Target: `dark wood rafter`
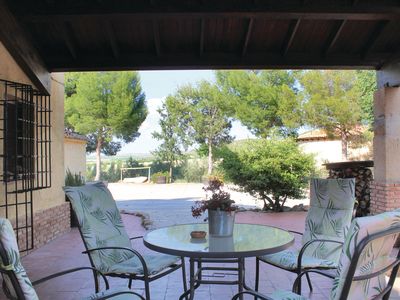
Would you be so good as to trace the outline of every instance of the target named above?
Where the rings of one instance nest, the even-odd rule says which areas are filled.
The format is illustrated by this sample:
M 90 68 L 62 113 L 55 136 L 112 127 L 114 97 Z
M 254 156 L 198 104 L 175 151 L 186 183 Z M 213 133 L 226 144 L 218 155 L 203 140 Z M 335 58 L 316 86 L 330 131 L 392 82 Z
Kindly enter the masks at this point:
M 327 55 L 332 49 L 336 43 L 345 26 L 347 22 L 347 20 L 340 20 L 342 21 L 337 21 L 339 22 L 336 28 L 332 34 L 326 46 L 324 51 L 324 55 Z
M 34 46 L 33 46 L 22 27 L 14 16 L 9 10 L 4 0 L 0 0 L 0 39 L 8 51 L 38 90 L 46 95 L 50 94 L 51 81 L 50 74 L 41 57 Z
M 185 6 L 157 6 L 156 8 L 151 5 L 143 7 L 139 5 L 130 9 L 118 10 L 110 8 L 93 10 L 91 6 L 86 9 L 81 9 L 75 13 L 65 12 L 64 10 L 33 14 L 21 14 L 20 17 L 23 21 L 28 22 L 46 23 L 66 21 L 73 21 L 81 19 L 110 20 L 128 20 L 132 19 L 139 20 L 143 19 L 192 18 L 200 19 L 203 18 L 246 18 L 278 20 L 300 19 L 307 20 L 340 20 L 344 19 L 351 20 L 400 20 L 400 7 L 392 5 L 379 5 L 357 6 L 339 5 L 334 6 L 330 5 L 323 5 L 318 1 L 314 1 L 307 5 L 300 4 L 297 6 L 289 5 L 279 2 L 267 4 L 261 3 L 254 8 L 254 4 L 241 7 L 229 8 L 223 8 L 223 6 L 215 6 L 205 5 L 200 7 L 188 8 Z
M 154 40 L 155 50 L 157 57 L 160 57 L 161 55 L 161 47 L 160 40 L 159 25 L 157 21 L 155 20 L 154 19 L 152 23 L 153 27 L 153 36 Z
M 228 54 L 224 52 L 218 53 L 214 53 L 206 52 L 200 58 L 197 54 L 164 54 L 160 57 L 157 57 L 153 54 L 141 54 L 137 53 L 128 55 L 121 55 L 120 59 L 117 64 L 116 61 L 106 56 L 97 56 L 83 57 L 78 61 L 71 61 L 67 64 L 64 64 L 64 59 L 50 61 L 53 66 L 53 71 L 87 71 L 110 70 L 127 70 L 131 69 L 142 70 L 165 70 L 169 69 L 173 70 L 182 69 L 238 69 L 251 67 L 257 69 L 269 68 L 274 69 L 316 69 L 325 68 L 329 69 L 333 68 L 346 69 L 373 69 L 380 61 L 382 54 L 377 57 L 370 55 L 367 60 L 362 60 L 359 54 L 349 54 L 331 55 L 328 57 L 319 56 L 312 53 L 306 55 L 302 53 L 298 54 L 289 52 L 284 58 L 280 53 L 265 53 L 261 54 L 249 53 L 244 57 L 239 60 L 237 53 Z M 388 52 L 385 56 L 390 56 Z
M 293 42 L 295 36 L 299 27 L 301 20 L 299 19 L 295 20 L 293 20 L 290 25 L 286 37 L 282 46 L 282 48 L 281 52 L 282 56 L 286 56 Z
M 242 56 L 244 56 L 246 55 L 248 46 L 252 32 L 253 25 L 254 21 L 254 19 L 250 19 L 248 23 L 248 25 L 242 50 Z
M 111 48 L 113 55 L 115 59 L 118 59 L 120 55 L 120 51 L 115 34 L 114 30 L 111 23 L 107 21 L 105 23 L 105 28 L 106 32 Z
M 368 55 L 375 45 L 377 41 L 383 32 L 390 22 L 386 21 L 380 21 L 375 27 L 362 51 L 362 57 L 364 58 Z
M 205 28 L 205 19 L 201 19 L 200 22 L 200 34 L 199 51 L 199 56 L 202 56 L 204 52 L 204 48 Z
M 67 22 L 63 22 L 65 23 L 60 24 L 62 35 L 65 42 L 67 48 L 71 55 L 74 59 L 77 59 L 77 54 L 76 45 L 73 39 L 72 32 L 70 26 L 71 25 Z

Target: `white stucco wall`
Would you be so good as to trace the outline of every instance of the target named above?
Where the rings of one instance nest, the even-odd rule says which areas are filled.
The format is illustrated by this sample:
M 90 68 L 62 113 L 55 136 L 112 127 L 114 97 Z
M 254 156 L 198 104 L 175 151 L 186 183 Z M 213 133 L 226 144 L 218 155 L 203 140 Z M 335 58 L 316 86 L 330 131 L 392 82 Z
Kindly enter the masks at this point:
M 86 176 L 86 141 L 70 138 L 65 137 L 64 142 L 64 159 L 65 173 L 69 169 L 72 174 L 79 174 L 82 176 Z

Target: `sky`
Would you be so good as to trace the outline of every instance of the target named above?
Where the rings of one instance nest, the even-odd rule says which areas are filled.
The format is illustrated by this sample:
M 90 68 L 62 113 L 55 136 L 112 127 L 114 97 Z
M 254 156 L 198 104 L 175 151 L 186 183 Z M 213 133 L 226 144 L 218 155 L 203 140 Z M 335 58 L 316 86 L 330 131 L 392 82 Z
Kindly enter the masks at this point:
M 150 153 L 156 149 L 160 142 L 152 138 L 152 132 L 160 130 L 158 125 L 159 117 L 157 110 L 167 96 L 174 93 L 178 87 L 189 83 L 193 84 L 201 80 L 214 81 L 213 71 L 209 70 L 184 70 L 182 71 L 140 71 L 142 89 L 146 95 L 148 110 L 148 116 L 139 129 L 140 135 L 134 142 L 124 145 L 118 154 L 123 155 L 146 154 Z M 251 133 L 236 120 L 232 125 L 231 135 L 238 139 L 243 139 L 253 137 Z

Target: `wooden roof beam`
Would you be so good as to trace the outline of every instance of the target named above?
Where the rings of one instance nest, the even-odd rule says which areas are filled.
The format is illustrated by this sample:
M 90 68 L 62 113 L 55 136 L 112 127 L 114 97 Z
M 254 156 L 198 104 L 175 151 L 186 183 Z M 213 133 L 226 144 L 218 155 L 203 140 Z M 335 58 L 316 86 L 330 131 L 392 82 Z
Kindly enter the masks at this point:
M 115 59 L 118 59 L 120 55 L 120 51 L 116 38 L 114 30 L 111 23 L 107 21 L 105 23 L 105 27 L 109 42 Z
M 251 18 L 248 23 L 248 25 L 246 33 L 245 39 L 242 50 L 242 56 L 245 56 L 247 51 L 248 46 L 251 35 L 254 22 L 254 19 Z
M 160 57 L 161 53 L 160 36 L 159 29 L 159 25 L 157 21 L 155 20 L 153 20 L 153 34 L 154 40 L 155 50 L 157 57 Z
M 36 88 L 41 92 L 48 95 L 50 94 L 51 82 L 50 74 L 42 59 L 36 49 L 32 44 L 22 27 L 14 16 L 9 10 L 4 0 L 0 0 L 0 39 L 8 51 L 27 76 Z
M 70 29 L 70 25 L 67 23 L 63 23 L 65 24 L 61 24 L 61 31 L 66 45 L 71 55 L 74 59 L 77 59 L 77 53 L 75 43 L 73 39 L 71 30 Z
M 347 20 L 341 20 L 343 21 L 339 21 L 338 25 L 333 33 L 330 38 L 328 43 L 326 47 L 325 46 L 324 55 L 330 54 L 329 53 L 333 47 L 336 43 L 343 29 L 347 22 Z
M 293 20 L 290 24 L 289 29 L 285 38 L 284 43 L 283 43 L 281 52 L 282 56 L 286 56 L 293 42 L 295 36 L 299 27 L 301 20 L 299 19 L 295 20 Z
M 174 6 L 159 6 L 155 7 L 150 5 L 141 7 L 140 5 L 136 6 L 131 9 L 119 10 L 103 9 L 99 8 L 94 11 L 92 7 L 85 9 L 78 10 L 72 13 L 67 13 L 62 10 L 54 12 L 32 14 L 31 12 L 25 14 L 21 12 L 19 16 L 23 21 L 29 22 L 48 23 L 62 21 L 72 21 L 84 19 L 88 20 L 92 19 L 97 20 L 129 20 L 133 18 L 137 20 L 143 19 L 194 18 L 198 19 L 205 18 L 258 18 L 276 20 L 303 19 L 304 20 L 368 20 L 372 21 L 377 20 L 400 20 L 400 10 L 399 6 L 379 5 L 378 4 L 365 6 L 355 5 L 329 6 L 321 4 L 317 0 L 304 5 L 292 6 L 289 8 L 283 3 L 278 2 L 268 5 L 263 3 L 256 6 L 247 6 L 231 8 L 217 7 L 206 5 L 189 9 L 184 7 Z
M 362 51 L 362 57 L 364 58 L 368 55 L 375 45 L 382 33 L 390 22 L 386 21 L 381 21 L 376 25 L 367 42 L 365 46 Z
M 205 26 L 205 20 L 203 19 L 201 19 L 200 24 L 200 35 L 199 52 L 199 56 L 202 56 L 204 52 L 204 42 Z

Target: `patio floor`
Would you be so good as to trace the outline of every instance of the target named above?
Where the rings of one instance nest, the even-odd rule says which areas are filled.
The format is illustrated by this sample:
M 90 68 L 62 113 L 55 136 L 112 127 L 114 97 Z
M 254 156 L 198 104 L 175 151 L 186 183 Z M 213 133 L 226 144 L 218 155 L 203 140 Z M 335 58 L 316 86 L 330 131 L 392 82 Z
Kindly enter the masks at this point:
M 89 262 L 86 256 L 80 253 L 84 249 L 78 230 L 73 228 L 70 232 L 58 238 L 41 248 L 22 258 L 22 262 L 32 281 L 50 274 L 66 269 L 81 266 L 89 266 Z M 78 299 L 93 292 L 93 279 L 90 271 L 85 271 L 65 276 L 60 279 L 54 279 L 35 288 L 41 300 L 72 299 Z M 242 212 L 237 215 L 236 223 L 243 223 L 266 224 L 299 231 L 304 230 L 304 219 L 307 213 L 299 212 L 291 212 L 276 214 L 270 214 L 250 212 Z M 261 268 L 261 291 L 267 294 L 277 289 L 290 289 L 295 277 L 295 275 L 277 268 L 263 264 Z M 177 299 L 183 290 L 180 271 L 177 271 L 151 284 L 151 295 L 153 300 L 162 300 Z M 196 290 L 195 299 L 230 299 L 237 291 L 237 287 L 222 285 L 204 285 Z M 311 276 L 314 284 L 314 293 L 309 293 L 307 285 L 303 285 L 303 294 L 313 299 L 328 299 L 331 284 L 330 280 L 316 276 Z M 144 235 L 145 231 L 140 224 L 140 218 L 130 215 L 123 214 L 123 219 L 130 236 Z M 254 280 L 255 258 L 246 259 L 246 279 L 249 286 L 254 286 Z M 400 282 L 397 282 L 396 287 L 392 294 L 390 299 L 400 299 Z M 110 279 L 111 286 L 126 286 L 126 280 Z M 134 242 L 134 246 L 143 251 L 148 251 L 140 240 Z M 143 285 L 139 282 L 135 282 L 133 286 L 136 291 L 143 293 Z M 208 273 L 209 276 L 223 276 L 228 280 L 232 275 L 227 274 Z M 0 293 L 0 299 L 4 299 L 4 295 Z

